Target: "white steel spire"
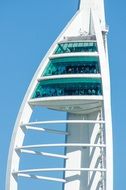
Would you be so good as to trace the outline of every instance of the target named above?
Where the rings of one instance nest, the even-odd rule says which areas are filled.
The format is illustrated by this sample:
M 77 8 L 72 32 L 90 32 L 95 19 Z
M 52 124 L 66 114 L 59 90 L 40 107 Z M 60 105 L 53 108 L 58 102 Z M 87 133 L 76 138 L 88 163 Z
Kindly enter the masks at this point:
M 104 9 L 104 0 L 80 0 L 79 9 L 53 44 L 42 61 L 31 82 L 21 107 L 16 121 L 11 143 L 7 171 L 6 190 L 24 190 L 20 188 L 20 178 L 28 178 L 36 180 L 41 180 L 40 189 L 47 189 L 43 185 L 43 181 L 53 181 L 57 183 L 63 183 L 61 190 L 113 190 L 113 169 L 112 136 L 111 110 L 110 89 L 109 67 L 107 53 L 107 48 L 106 27 Z M 29 156 L 29 158 L 37 156 L 41 159 L 41 164 L 37 163 L 37 169 L 33 159 L 32 167 L 27 163 L 27 168 L 23 168 L 22 163 L 24 153 Z M 45 113 L 45 109 L 39 113 L 40 121 L 35 121 L 36 107 L 41 108 L 48 108 L 49 114 Z M 63 112 L 67 115 L 66 119 L 59 119 L 59 113 Z M 36 138 L 36 133 L 45 136 L 41 138 Z M 30 144 L 26 144 L 27 137 L 32 140 Z M 52 114 L 56 114 L 56 118 L 51 119 Z M 32 139 L 28 131 L 32 131 Z M 54 162 L 52 160 L 52 158 L 58 159 Z M 44 120 L 48 116 L 48 120 Z M 31 189 L 27 187 L 23 189 Z
M 96 10 L 97 10 L 98 16 L 100 20 L 101 24 L 101 25 L 105 25 L 105 19 L 104 4 L 104 0 L 80 0 L 79 3 L 78 10 L 81 11 L 85 12 L 86 13 L 86 17 L 88 20 L 89 9 L 93 9 L 92 8 Z M 85 18 L 84 16 L 83 18 Z

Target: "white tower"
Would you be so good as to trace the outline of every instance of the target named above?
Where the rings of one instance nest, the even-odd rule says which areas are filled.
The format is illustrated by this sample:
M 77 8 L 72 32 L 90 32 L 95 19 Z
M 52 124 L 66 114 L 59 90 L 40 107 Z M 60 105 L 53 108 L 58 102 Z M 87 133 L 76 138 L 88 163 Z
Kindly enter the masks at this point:
M 35 179 L 51 181 L 64 184 L 62 188 L 64 190 L 113 190 L 113 164 L 112 141 L 111 107 L 110 96 L 110 84 L 107 45 L 107 35 L 108 29 L 105 22 L 104 5 L 103 0 L 80 0 L 78 10 L 74 16 L 53 44 L 42 61 L 31 82 L 21 107 L 16 121 L 11 143 L 8 162 L 6 184 L 6 190 L 18 190 L 19 188 L 18 179 L 21 177 Z M 21 160 L 24 153 L 33 156 L 38 155 L 44 157 L 60 159 L 63 159 L 63 167 L 57 167 L 54 165 L 47 167 L 43 167 L 35 168 L 33 163 L 33 168 L 21 169 Z M 28 130 L 54 134 L 65 135 L 64 143 L 55 143 L 56 139 L 52 137 L 53 143 L 45 143 L 25 145 L 26 134 Z M 41 120 L 36 122 L 31 119 L 35 111 L 35 107 L 45 107 L 52 110 L 62 111 L 67 113 L 67 118 L 64 120 L 60 120 L 57 113 L 57 120 L 50 120 L 50 116 L 48 117 L 48 121 L 43 121 L 43 115 L 41 115 Z M 50 130 L 47 126 L 55 125 L 60 126 L 60 124 L 66 124 L 66 130 L 56 129 L 51 126 Z M 46 175 L 49 173 L 63 172 L 63 177 L 62 178 Z M 58 149 L 64 147 L 64 154 L 59 154 Z M 56 146 L 57 153 L 53 151 Z M 48 151 L 44 151 L 47 147 Z M 50 152 L 48 148 L 52 148 Z M 39 174 L 43 172 L 43 176 Z

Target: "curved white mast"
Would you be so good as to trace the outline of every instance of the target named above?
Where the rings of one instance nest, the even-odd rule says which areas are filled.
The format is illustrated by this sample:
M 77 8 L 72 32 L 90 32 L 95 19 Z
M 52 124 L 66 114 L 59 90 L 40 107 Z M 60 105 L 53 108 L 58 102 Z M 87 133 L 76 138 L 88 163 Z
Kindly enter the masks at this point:
M 51 181 L 55 181 L 64 183 L 64 190 L 99 190 L 113 190 L 113 169 L 112 146 L 111 104 L 110 99 L 110 86 L 109 69 L 107 53 L 107 43 L 106 38 L 107 30 L 105 21 L 104 4 L 104 0 L 80 0 L 78 11 L 68 24 L 49 50 L 41 63 L 33 78 L 26 94 L 18 115 L 15 126 L 10 147 L 7 172 L 6 185 L 6 190 L 18 190 L 18 179 L 20 176 L 28 178 L 32 178 Z M 38 153 L 33 149 L 45 147 L 65 147 L 65 155 L 61 155 L 57 154 L 40 152 L 39 154 L 50 157 L 55 157 L 65 159 L 65 168 L 41 168 L 35 169 L 19 170 L 20 156 L 21 153 L 25 153 L 34 155 Z M 45 131 L 53 133 L 66 135 L 66 141 L 62 144 L 49 144 L 45 145 L 41 144 L 37 145 L 23 145 L 26 132 L 29 128 L 29 130 Z M 34 111 L 34 106 L 43 106 L 52 109 L 67 112 L 67 120 L 55 121 L 49 121 L 31 122 L 30 119 Z M 42 171 L 64 171 L 64 179 L 53 178 L 47 176 L 29 175 L 33 172 L 39 172 Z M 65 123 L 67 127 L 67 131 L 63 132 L 58 130 L 52 130 L 44 128 L 40 129 L 35 125 L 55 124 Z M 59 59 L 64 65 L 65 73 L 60 70 L 55 75 L 52 71 L 49 71 L 53 74 L 49 74 L 48 65 L 51 64 Z M 52 96 L 43 93 L 47 85 L 51 90 L 53 85 L 54 87 Z M 73 69 L 77 71 L 70 73 L 69 68 L 73 63 L 74 60 L 74 65 Z M 89 68 L 94 67 L 94 63 L 97 63 L 99 68 L 92 71 Z M 67 90 L 63 83 L 68 83 L 69 87 Z M 89 71 L 82 71 L 83 67 L 89 69 Z M 69 44 L 72 49 L 64 48 Z M 62 89 L 57 91 L 57 86 Z M 89 44 L 93 44 L 91 48 L 89 48 Z M 56 53 L 59 48 L 61 52 Z M 101 91 L 98 93 L 98 87 Z M 53 94 L 55 90 L 57 94 Z M 69 92 L 68 89 L 72 89 Z M 79 65 L 83 63 L 84 65 Z M 95 90 L 93 89 L 95 85 Z M 86 65 L 89 62 L 87 66 Z

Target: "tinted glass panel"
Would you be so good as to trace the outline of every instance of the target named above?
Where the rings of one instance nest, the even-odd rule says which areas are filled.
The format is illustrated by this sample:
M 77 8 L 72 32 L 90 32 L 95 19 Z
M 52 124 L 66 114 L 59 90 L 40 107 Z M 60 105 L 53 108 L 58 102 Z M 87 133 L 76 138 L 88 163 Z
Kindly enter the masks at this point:
M 39 82 L 39 83 L 32 97 L 33 98 L 49 97 L 54 96 L 59 96 L 84 95 L 102 95 L 101 84 L 101 80 L 99 79 L 84 79 L 78 78 L 80 79 L 75 78 L 77 79 L 63 79 L 47 80 Z
M 45 76 L 55 75 L 64 74 L 83 74 L 87 73 L 87 74 L 91 73 L 93 74 L 100 73 L 99 65 L 99 61 L 98 57 L 66 57 L 64 58 L 59 58 L 51 59 L 48 64 L 43 74 Z
M 96 52 L 97 50 L 97 46 L 96 42 L 72 42 L 68 43 L 62 43 L 58 44 L 58 46 L 55 52 L 55 54 L 65 53 L 78 52 Z

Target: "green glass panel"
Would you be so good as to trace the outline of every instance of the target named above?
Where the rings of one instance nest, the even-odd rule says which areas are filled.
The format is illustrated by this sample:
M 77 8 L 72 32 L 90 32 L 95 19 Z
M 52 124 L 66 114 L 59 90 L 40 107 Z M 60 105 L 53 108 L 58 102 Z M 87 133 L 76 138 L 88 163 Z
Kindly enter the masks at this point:
M 74 42 L 76 43 L 73 43 L 73 47 L 77 47 L 78 46 L 78 42 Z
M 50 60 L 48 64 L 43 73 L 44 76 L 67 74 L 73 74 L 96 73 L 100 73 L 99 65 L 99 61 L 98 57 L 64 57 L 62 58 L 55 58 Z
M 49 97 L 52 96 L 61 96 L 84 95 L 102 95 L 101 84 L 101 80 L 99 79 L 90 78 L 86 79 L 82 78 L 78 78 L 74 79 L 71 78 L 67 79 L 61 79 L 47 80 L 39 82 L 35 91 L 32 97 L 33 98 Z
M 66 47 L 71 48 L 73 47 L 73 43 L 68 43 L 68 46 Z
M 64 43 L 58 44 L 58 46 L 55 52 L 55 54 L 65 53 L 76 52 L 93 52 L 97 51 L 97 46 L 96 42 L 70 42 L 72 43 L 68 42 L 70 43 Z

